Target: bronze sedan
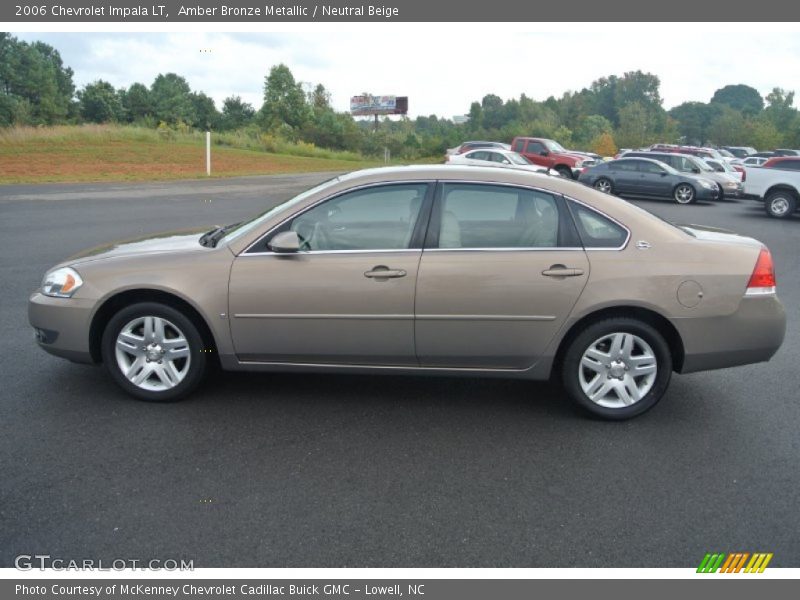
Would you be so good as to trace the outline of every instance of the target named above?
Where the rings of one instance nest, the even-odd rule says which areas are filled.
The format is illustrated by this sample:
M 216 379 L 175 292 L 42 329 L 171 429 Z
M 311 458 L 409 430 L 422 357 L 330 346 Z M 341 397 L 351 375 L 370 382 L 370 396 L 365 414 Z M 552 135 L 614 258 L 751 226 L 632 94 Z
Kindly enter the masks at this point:
M 372 169 L 338 177 L 305 192 L 250 221 L 205 232 L 169 234 L 111 245 L 75 256 L 47 272 L 40 290 L 30 297 L 29 319 L 42 349 L 77 362 L 104 363 L 113 379 L 128 393 L 145 400 L 166 401 L 185 397 L 198 385 L 211 360 L 228 370 L 362 372 L 514 377 L 541 381 L 556 375 L 573 401 L 593 414 L 610 419 L 630 418 L 652 407 L 663 396 L 673 371 L 684 373 L 768 361 L 782 344 L 786 324 L 768 249 L 759 241 L 732 233 L 695 226 L 673 226 L 623 200 L 559 177 L 496 168 L 441 166 Z

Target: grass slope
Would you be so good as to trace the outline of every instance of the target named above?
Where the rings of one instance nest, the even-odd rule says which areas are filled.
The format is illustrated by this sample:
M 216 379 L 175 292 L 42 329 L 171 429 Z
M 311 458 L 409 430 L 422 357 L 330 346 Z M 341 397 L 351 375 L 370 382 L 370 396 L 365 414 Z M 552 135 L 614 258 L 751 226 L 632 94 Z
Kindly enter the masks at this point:
M 101 126 L 62 126 L 47 128 L 13 128 L 0 130 L 0 183 L 23 183 L 163 180 L 205 177 L 205 134 L 169 132 L 165 134 L 146 128 L 105 125 Z M 326 171 L 349 171 L 380 164 L 346 153 L 336 153 L 306 145 L 300 150 L 311 156 L 269 153 L 263 151 L 216 145 L 212 146 L 212 176 L 217 177 Z

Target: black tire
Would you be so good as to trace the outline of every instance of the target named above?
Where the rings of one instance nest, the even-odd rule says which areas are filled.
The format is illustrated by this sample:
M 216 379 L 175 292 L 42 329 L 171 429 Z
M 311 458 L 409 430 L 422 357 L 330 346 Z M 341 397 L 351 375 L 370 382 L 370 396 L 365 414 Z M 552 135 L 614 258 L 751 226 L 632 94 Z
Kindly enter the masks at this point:
M 694 187 L 687 183 L 680 183 L 673 189 L 673 198 L 677 204 L 690 204 L 695 202 L 696 198 L 696 191 Z
M 141 400 L 156 402 L 170 402 L 182 399 L 189 395 L 201 381 L 206 371 L 207 363 L 207 349 L 197 328 L 191 320 L 175 308 L 157 302 L 142 302 L 123 308 L 112 317 L 104 330 L 101 342 L 101 351 L 104 365 L 114 381 L 127 393 Z M 176 340 L 175 332 L 181 334 L 188 348 L 187 359 L 175 359 L 178 369 L 185 371 L 178 383 L 168 389 L 152 390 L 137 386 L 126 377 L 118 361 L 117 350 L 117 339 L 123 329 L 136 320 L 144 317 L 156 317 L 164 320 L 167 324 L 165 338 L 167 342 L 169 334 Z M 163 385 L 156 373 L 147 376 L 143 385 Z M 161 366 L 160 360 L 141 357 L 155 369 L 157 364 Z M 141 373 L 150 366 L 142 365 Z M 133 361 L 133 355 L 127 358 Z
M 672 361 L 670 349 L 663 336 L 652 326 L 636 319 L 628 318 L 610 318 L 590 325 L 571 340 L 565 352 L 561 367 L 561 376 L 563 385 L 570 398 L 578 406 L 592 415 L 607 420 L 625 420 L 641 414 L 652 408 L 663 396 L 668 386 L 672 371 Z M 618 407 L 602 405 L 594 401 L 585 393 L 580 379 L 587 376 L 580 372 L 595 374 L 592 370 L 582 366 L 583 355 L 599 341 L 614 334 L 632 334 L 647 343 L 654 356 L 656 370 L 648 391 L 637 401 L 631 404 Z M 623 386 L 621 377 L 628 378 L 626 367 L 618 380 L 608 370 L 606 375 L 596 373 L 601 384 L 607 379 Z M 640 375 L 639 382 L 645 381 Z M 607 366 L 598 362 L 601 367 Z
M 567 167 L 563 166 L 559 166 L 554 169 L 564 178 L 569 179 L 573 179 L 573 175 L 571 170 Z
M 765 212 L 771 217 L 779 219 L 786 219 L 791 217 L 797 209 L 797 197 L 788 190 L 777 190 L 768 194 L 765 200 Z
M 609 178 L 605 177 L 600 177 L 594 183 L 593 187 L 599 191 L 610 194 L 613 194 L 614 192 L 613 182 Z

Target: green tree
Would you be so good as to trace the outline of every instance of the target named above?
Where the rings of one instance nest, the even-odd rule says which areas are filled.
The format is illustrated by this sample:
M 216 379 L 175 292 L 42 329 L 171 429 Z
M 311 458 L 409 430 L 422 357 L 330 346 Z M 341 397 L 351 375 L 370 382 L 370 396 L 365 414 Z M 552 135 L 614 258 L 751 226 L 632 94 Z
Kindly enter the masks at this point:
M 232 130 L 240 128 L 250 124 L 255 116 L 255 111 L 252 105 L 242 101 L 241 96 L 230 96 L 223 101 L 223 105 L 221 121 L 221 128 L 227 130 Z
M 621 147 L 627 147 L 632 148 L 641 147 L 654 142 L 657 136 L 651 114 L 640 102 L 633 102 L 621 108 L 619 112 L 620 125 L 616 132 L 615 139 Z
M 575 132 L 576 142 L 586 147 L 602 135 L 606 133 L 610 134 L 614 130 L 611 122 L 606 118 L 600 115 L 593 114 L 582 118 Z
M 150 90 L 144 85 L 140 83 L 134 83 L 126 90 L 121 90 L 120 94 L 122 106 L 128 121 L 133 122 L 148 118 L 154 115 L 154 108 Z
M 115 88 L 109 82 L 98 80 L 84 86 L 78 93 L 80 116 L 87 121 L 97 123 L 104 123 L 119 120 L 123 112 L 123 108 Z
M 205 131 L 217 128 L 220 119 L 220 115 L 216 108 L 214 100 L 202 92 L 194 92 L 189 95 L 193 113 L 193 119 L 190 124 Z
M 304 92 L 287 66 L 282 63 L 271 68 L 269 74 L 265 77 L 264 92 L 264 102 L 261 112 L 265 128 L 269 130 L 277 130 L 285 126 L 292 128 L 298 128 L 307 122 L 311 114 Z
M 798 113 L 794 106 L 794 92 L 775 87 L 766 97 L 767 105 L 764 111 L 764 116 L 780 131 L 788 132 Z
M 713 119 L 721 113 L 724 105 L 705 103 L 693 101 L 680 104 L 669 111 L 669 116 L 676 121 L 678 131 L 684 142 L 690 144 L 703 145 L 709 138 L 709 128 Z
M 734 85 L 727 85 L 715 91 L 710 103 L 724 104 L 749 116 L 754 116 L 761 112 L 764 107 L 764 103 L 763 99 L 757 90 L 745 84 L 738 84 Z
M 196 119 L 195 109 L 190 95 L 191 89 L 186 79 L 174 73 L 158 74 L 151 87 L 150 94 L 153 107 L 154 115 L 158 120 L 168 124 L 187 123 L 193 123 Z

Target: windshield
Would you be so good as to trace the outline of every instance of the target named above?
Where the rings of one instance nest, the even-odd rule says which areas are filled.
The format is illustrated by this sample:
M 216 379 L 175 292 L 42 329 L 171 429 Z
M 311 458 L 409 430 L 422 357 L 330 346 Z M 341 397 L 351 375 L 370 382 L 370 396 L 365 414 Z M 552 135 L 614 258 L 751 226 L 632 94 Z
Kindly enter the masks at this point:
M 533 164 L 532 162 L 523 156 L 517 153 L 509 153 L 506 155 L 512 164 L 521 165 L 528 165 Z
M 714 170 L 705 160 L 694 158 L 691 162 L 698 168 L 703 172 L 714 172 Z
M 550 152 L 566 152 L 565 148 L 558 143 L 552 140 L 542 140 L 544 144 Z
M 250 221 L 245 221 L 228 231 L 224 238 L 219 241 L 222 243 L 229 243 L 259 226 L 280 212 L 297 204 L 309 197 L 340 181 L 339 177 L 335 177 L 307 190 L 280 204 L 262 213 Z

